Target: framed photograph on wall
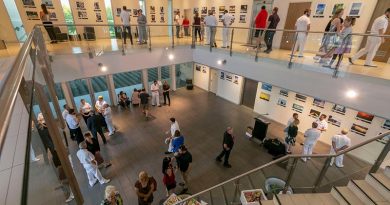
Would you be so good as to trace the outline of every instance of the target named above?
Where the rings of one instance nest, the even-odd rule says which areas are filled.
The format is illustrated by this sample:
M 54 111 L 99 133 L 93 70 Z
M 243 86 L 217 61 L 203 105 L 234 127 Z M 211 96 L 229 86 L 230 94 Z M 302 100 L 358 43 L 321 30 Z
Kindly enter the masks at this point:
M 368 128 L 360 125 L 354 124 L 353 124 L 351 128 L 351 132 L 353 132 L 360 135 L 365 136 L 368 130 Z
M 382 128 L 390 130 L 390 120 L 385 120 L 384 125 L 383 123 Z
M 163 14 L 161 14 L 160 19 L 160 23 L 165 23 L 165 18 Z
M 26 8 L 36 8 L 34 1 L 35 0 L 22 0 L 23 6 Z M 28 19 L 31 20 L 33 19 Z
M 239 84 L 239 80 L 238 82 L 239 78 L 239 77 L 235 75 L 234 78 L 234 79 L 233 83 L 238 84 Z
M 324 17 L 325 7 L 326 9 L 326 4 L 324 3 L 318 3 L 316 6 L 315 12 L 313 16 L 314 17 L 321 18 L 319 17 Z
M 288 97 L 288 91 L 283 89 L 281 89 L 279 93 L 279 94 L 283 96 Z
M 277 104 L 278 105 L 284 107 L 286 107 L 287 103 L 287 100 L 280 98 L 279 97 Z
M 263 92 L 261 92 L 260 95 L 260 99 L 267 101 L 270 101 L 270 94 Z
M 358 2 L 354 3 L 352 3 L 351 6 L 348 16 L 360 17 L 358 16 L 360 16 L 363 4 L 364 3 Z
M 201 14 L 206 14 L 207 16 L 207 7 L 202 7 Z
M 199 13 L 199 8 L 195 7 L 197 8 L 193 8 L 193 14 Z
M 312 105 L 322 108 L 324 108 L 325 104 L 325 101 L 317 98 L 314 98 L 313 103 Z
M 38 13 L 35 11 L 26 11 L 26 13 L 28 20 L 40 20 Z
M 215 12 L 216 8 L 215 7 L 211 7 L 210 11 L 211 10 L 213 12 Z
M 45 4 L 48 9 L 54 9 L 54 6 L 52 0 L 42 0 L 42 4 Z
M 76 1 L 76 9 L 79 10 L 86 10 L 85 7 L 84 2 L 78 1 Z
M 368 123 L 372 124 L 371 123 L 374 117 L 374 115 L 368 113 L 362 112 L 358 112 L 355 118 L 358 120 Z
M 271 91 L 272 89 L 272 85 L 267 83 L 262 83 L 261 89 L 268 91 L 272 92 Z
M 58 20 L 57 16 L 55 12 L 50 12 L 50 20 L 55 21 L 57 21 Z
M 116 16 L 120 16 L 122 9 L 123 8 L 116 8 Z
M 309 117 L 310 116 L 316 119 L 320 116 L 321 112 L 313 109 L 311 109 L 309 113 Z
M 226 74 L 226 80 L 232 82 L 232 75 L 230 74 Z
M 156 23 L 156 17 L 153 13 L 151 16 L 151 21 L 152 23 Z
M 94 11 L 101 11 L 99 2 L 94 2 Z
M 307 98 L 307 97 L 301 94 L 296 93 L 298 94 L 295 95 L 295 99 L 302 102 L 306 102 Z
M 229 6 L 229 13 L 235 13 L 235 6 Z
M 240 13 L 247 13 L 248 7 L 247 5 L 241 5 L 240 8 Z
M 201 66 L 199 65 L 195 65 L 196 71 L 201 71 Z
M 304 107 L 298 104 L 294 103 L 293 102 L 292 110 L 298 112 L 298 113 L 302 113 L 304 108 Z
M 133 9 L 133 17 L 137 17 L 138 15 L 138 9 Z
M 155 6 L 150 6 L 150 14 L 155 14 Z
M 240 15 L 240 18 L 239 23 L 246 23 L 246 15 Z
M 331 14 L 330 19 L 335 13 L 338 9 L 343 9 L 344 8 L 344 4 L 342 3 L 337 3 L 339 4 L 335 4 L 332 10 L 332 16 Z
M 345 115 L 346 111 L 346 107 L 341 105 L 335 104 L 334 105 L 332 108 L 332 111 L 340 114 Z
M 223 13 L 225 9 L 225 6 L 219 6 L 219 13 Z
M 99 12 L 97 12 L 95 13 L 96 17 L 96 22 L 103 22 L 101 13 Z
M 220 74 L 220 79 L 225 80 L 225 74 L 226 73 L 222 72 Z
M 78 11 L 78 18 L 81 19 L 88 19 L 87 14 L 87 12 L 85 11 Z
M 331 115 L 329 115 L 327 122 L 335 126 L 340 127 L 341 125 L 341 121 L 333 116 Z

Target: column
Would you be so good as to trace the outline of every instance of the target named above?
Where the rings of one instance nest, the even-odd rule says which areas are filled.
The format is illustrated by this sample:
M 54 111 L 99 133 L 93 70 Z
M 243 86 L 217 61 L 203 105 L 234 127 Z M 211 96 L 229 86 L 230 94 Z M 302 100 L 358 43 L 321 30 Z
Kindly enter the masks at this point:
M 170 70 L 170 75 L 172 80 L 171 81 L 171 88 L 174 92 L 176 89 L 176 70 L 175 65 L 171 65 Z
M 64 96 L 68 106 L 74 108 L 76 106 L 74 101 L 73 94 L 72 94 L 70 89 L 69 88 L 67 83 L 66 82 L 62 82 L 61 85 L 62 91 L 63 89 Z
M 143 69 L 142 72 L 142 78 L 143 86 L 147 92 L 148 90 L 149 92 L 150 87 L 149 89 L 150 86 L 147 84 L 149 84 L 148 79 L 148 74 L 147 69 Z

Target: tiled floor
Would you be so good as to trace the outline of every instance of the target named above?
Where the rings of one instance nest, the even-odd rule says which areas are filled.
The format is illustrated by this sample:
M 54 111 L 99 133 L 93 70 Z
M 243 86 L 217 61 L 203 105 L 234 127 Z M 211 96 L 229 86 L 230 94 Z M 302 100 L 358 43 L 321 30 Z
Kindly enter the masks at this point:
M 162 183 L 161 165 L 167 146 L 164 142 L 164 134 L 169 128 L 169 118 L 173 116 L 178 120 L 181 130 L 185 137 L 185 142 L 193 156 L 193 163 L 191 167 L 189 193 L 195 193 L 205 189 L 271 161 L 272 157 L 266 150 L 253 141 L 246 139 L 245 134 L 247 126 L 253 126 L 254 122 L 253 118 L 257 116 L 251 109 L 233 104 L 211 93 L 196 88 L 193 90 L 179 89 L 172 96 L 172 105 L 159 108 L 151 107 L 152 120 L 146 122 L 142 116 L 139 108 L 121 111 L 115 109 L 114 123 L 119 129 L 118 133 L 110 137 L 107 145 L 101 145 L 102 153 L 106 159 L 111 160 L 113 165 L 107 169 L 102 169 L 102 175 L 113 180 L 109 183 L 118 188 L 124 200 L 124 204 L 136 204 L 136 197 L 133 187 L 140 170 L 145 170 L 155 177 L 158 183 L 158 188 L 154 195 L 156 204 L 165 197 L 165 190 Z M 61 190 L 53 190 L 58 184 L 47 171 L 52 172 L 50 165 L 45 165 L 41 160 L 31 165 L 31 173 L 34 173 L 34 177 L 30 177 L 29 204 L 56 204 L 66 199 Z M 99 204 L 103 198 L 105 186 L 96 185 L 92 188 L 89 187 L 84 170 L 75 155 L 77 148 L 75 142 L 70 142 L 70 152 L 73 158 L 74 169 L 86 204 Z M 292 186 L 311 186 L 323 165 L 324 159 L 314 159 L 306 164 L 299 162 L 292 182 Z M 271 176 L 285 178 L 287 171 L 285 162 L 267 168 L 251 175 L 251 179 L 245 178 L 240 181 L 240 189 L 251 189 L 251 183 L 258 188 L 264 188 L 264 179 Z M 234 167 L 228 170 L 214 161 L 215 157 L 221 150 L 222 136 L 226 126 L 233 126 L 236 138 L 236 143 L 231 155 L 231 163 Z M 367 164 L 347 155 L 345 162 L 346 167 L 342 169 L 331 168 L 325 179 L 324 184 L 334 181 L 356 171 L 366 170 Z M 269 137 L 283 137 L 283 125 L 272 121 L 269 130 Z M 315 149 L 315 153 L 328 153 L 329 146 L 318 143 Z M 214 204 L 223 199 L 220 189 L 213 191 Z M 234 187 L 232 183 L 224 189 L 230 199 L 233 195 Z M 298 142 L 294 149 L 295 153 L 301 153 L 301 147 Z M 36 148 L 35 152 L 39 155 L 40 149 Z M 176 179 L 181 180 L 178 172 Z M 208 195 L 204 195 L 203 199 L 207 200 Z M 302 141 L 301 134 L 298 141 Z M 46 194 L 42 196 L 43 190 Z

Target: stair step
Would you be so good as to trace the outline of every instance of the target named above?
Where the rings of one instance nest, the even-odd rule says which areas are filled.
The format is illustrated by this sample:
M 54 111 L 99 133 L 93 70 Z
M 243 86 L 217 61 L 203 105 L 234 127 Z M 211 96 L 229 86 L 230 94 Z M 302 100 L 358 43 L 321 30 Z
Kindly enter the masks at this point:
M 262 200 L 261 203 L 263 205 L 274 205 L 276 204 L 272 201 L 274 200 Z
M 384 170 L 384 174 L 388 177 L 390 178 L 390 166 L 387 166 Z
M 319 193 L 314 195 L 319 196 L 319 199 L 315 200 L 314 199 L 315 204 L 317 204 L 317 200 L 322 202 L 328 205 L 337 205 L 339 204 L 337 200 L 329 193 Z M 309 201 L 312 202 L 309 204 L 313 204 L 313 201 Z M 308 195 L 313 195 L 311 194 L 305 194 Z
M 331 190 L 331 194 L 337 199 L 340 204 L 361 205 L 364 205 L 364 203 L 355 195 L 353 191 L 352 191 L 347 187 L 335 187 Z
M 371 173 L 373 174 L 368 174 L 366 177 L 366 181 L 388 201 L 390 201 L 390 178 L 389 178 L 385 175 L 381 173 Z
M 367 204 L 381 203 L 382 204 L 383 203 L 388 204 L 385 202 L 388 202 L 381 194 L 366 181 L 364 180 L 352 180 L 348 186 L 359 198 Z M 390 205 L 390 203 L 388 203 L 389 205 Z
M 282 205 L 295 205 L 292 201 L 290 197 L 290 195 L 286 194 L 281 194 L 279 195 L 278 196 L 279 200 Z
M 337 200 L 329 193 L 318 193 L 314 194 L 297 194 L 287 195 L 289 194 L 278 195 L 278 197 L 282 205 L 310 205 L 315 203 L 317 205 L 337 205 L 339 204 Z

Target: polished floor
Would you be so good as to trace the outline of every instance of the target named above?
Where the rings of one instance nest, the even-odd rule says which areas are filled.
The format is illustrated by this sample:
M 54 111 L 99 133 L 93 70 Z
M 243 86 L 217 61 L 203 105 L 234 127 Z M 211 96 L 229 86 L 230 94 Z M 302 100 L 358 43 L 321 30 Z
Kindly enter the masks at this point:
M 165 133 L 169 128 L 169 118 L 173 116 L 178 120 L 181 130 L 185 137 L 185 143 L 194 157 L 191 167 L 189 193 L 196 193 L 238 175 L 271 161 L 272 157 L 266 150 L 255 142 L 245 137 L 246 126 L 253 126 L 256 115 L 251 109 L 231 103 L 213 94 L 196 88 L 191 91 L 182 88 L 173 93 L 171 106 L 151 107 L 152 120 L 146 121 L 143 117 L 138 107 L 128 110 L 115 109 L 114 123 L 119 129 L 117 133 L 109 138 L 107 145 L 101 144 L 102 153 L 105 159 L 112 161 L 112 166 L 106 169 L 101 169 L 103 176 L 112 179 L 109 184 L 117 187 L 123 198 L 125 204 L 136 204 L 137 200 L 133 188 L 139 172 L 144 169 L 158 181 L 158 187 L 155 195 L 154 205 L 165 198 L 165 190 L 162 183 L 161 165 L 167 146 L 164 142 Z M 29 195 L 30 204 L 60 204 L 65 202 L 65 196 L 62 189 L 58 189 L 58 183 L 55 178 L 52 166 L 45 164 L 43 160 L 32 163 L 30 168 Z M 74 142 L 70 142 L 69 151 L 73 159 L 74 170 L 86 204 L 99 204 L 104 195 L 104 185 L 97 184 L 93 188 L 89 187 L 85 172 L 75 154 L 78 148 Z M 353 157 L 346 156 L 345 163 L 346 167 L 342 169 L 331 167 L 322 184 L 326 192 L 328 184 L 345 183 L 345 179 L 352 175 L 362 177 L 369 165 Z M 251 175 L 251 177 L 240 180 L 240 189 L 264 188 L 264 180 L 268 177 L 278 177 L 284 179 L 287 175 L 287 161 L 264 169 Z M 302 187 L 311 186 L 323 165 L 324 159 L 313 159 L 305 164 L 299 160 L 292 183 L 293 187 Z M 233 126 L 236 139 L 235 146 L 232 152 L 230 162 L 233 166 L 230 170 L 215 161 L 215 157 L 221 150 L 223 133 L 227 126 Z M 283 138 L 283 125 L 272 121 L 267 137 L 274 138 Z M 212 191 L 214 204 L 222 204 L 222 193 L 220 189 Z M 315 149 L 315 153 L 328 153 L 330 147 L 319 142 Z M 229 199 L 234 196 L 234 187 L 232 183 L 223 187 Z M 38 157 L 42 158 L 41 149 L 37 146 L 34 148 Z M 302 148 L 298 143 L 293 153 L 300 153 Z M 204 195 L 201 199 L 209 200 L 210 195 Z M 302 135 L 299 136 L 298 142 L 302 141 Z M 181 182 L 178 172 L 176 179 Z M 42 196 L 41 193 L 50 193 Z M 84 126 L 83 131 L 87 131 Z

